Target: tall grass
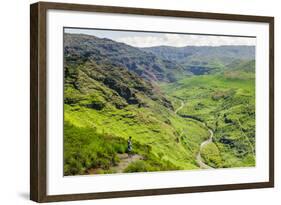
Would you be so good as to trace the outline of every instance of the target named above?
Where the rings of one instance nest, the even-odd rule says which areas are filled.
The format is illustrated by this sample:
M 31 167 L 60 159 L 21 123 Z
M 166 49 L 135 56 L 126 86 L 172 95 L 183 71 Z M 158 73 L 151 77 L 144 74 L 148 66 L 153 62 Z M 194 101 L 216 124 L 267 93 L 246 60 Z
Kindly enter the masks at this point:
M 102 173 L 111 173 L 115 171 L 110 169 L 121 161 L 117 155 L 127 152 L 127 142 L 125 139 L 109 134 L 101 134 L 97 133 L 95 128 L 88 128 L 78 127 L 66 121 L 65 120 L 64 127 L 64 175 L 79 175 L 87 174 L 87 170 L 94 168 L 99 168 L 103 170 Z M 171 162 L 160 158 L 153 153 L 150 146 L 141 144 L 138 142 L 134 142 L 134 154 L 139 154 L 143 156 L 143 160 L 134 162 L 125 169 L 125 172 L 143 171 L 142 172 L 148 171 L 171 170 L 181 169 Z
M 124 139 L 116 137 L 112 135 L 106 134 L 98 134 L 94 128 L 80 128 L 73 125 L 68 122 L 64 122 L 64 175 L 70 175 L 83 174 L 90 168 L 97 168 L 108 169 L 112 166 L 116 165 L 120 161 L 116 153 L 124 153 L 126 150 L 126 142 Z

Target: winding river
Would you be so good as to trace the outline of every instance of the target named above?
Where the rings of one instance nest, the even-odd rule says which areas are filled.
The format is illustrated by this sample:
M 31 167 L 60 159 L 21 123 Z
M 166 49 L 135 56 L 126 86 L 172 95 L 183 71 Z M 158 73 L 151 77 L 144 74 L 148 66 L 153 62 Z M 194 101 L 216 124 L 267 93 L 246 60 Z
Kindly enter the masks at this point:
M 196 161 L 200 168 L 203 169 L 212 169 L 214 168 L 210 166 L 206 164 L 205 164 L 201 156 L 201 154 L 203 147 L 209 144 L 210 143 L 212 143 L 213 139 L 213 131 L 209 128 L 207 127 L 206 123 L 200 121 L 193 118 L 192 119 L 194 120 L 201 124 L 203 126 L 207 129 L 208 129 L 208 130 L 210 134 L 208 139 L 204 141 L 200 144 L 200 148 L 199 151 L 196 156 Z M 175 110 L 176 115 L 178 112 L 179 111 L 185 106 L 185 104 L 182 100 L 181 102 L 181 106 Z M 186 118 L 190 118 L 191 117 L 184 117 Z

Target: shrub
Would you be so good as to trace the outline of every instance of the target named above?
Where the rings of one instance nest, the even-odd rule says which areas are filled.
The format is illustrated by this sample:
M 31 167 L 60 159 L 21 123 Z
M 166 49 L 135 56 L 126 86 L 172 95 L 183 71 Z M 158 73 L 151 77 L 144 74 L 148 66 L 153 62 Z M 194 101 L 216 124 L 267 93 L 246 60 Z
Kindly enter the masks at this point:
M 222 159 L 220 155 L 220 152 L 215 143 L 211 143 L 206 145 L 205 145 L 202 150 L 201 155 L 205 162 L 209 165 L 213 167 L 219 168 L 217 167 L 222 167 Z
M 86 174 L 87 169 L 94 168 L 101 168 L 105 170 L 109 170 L 111 166 L 118 164 L 119 160 L 117 153 L 124 153 L 126 148 L 126 142 L 124 139 L 109 135 L 105 134 L 98 134 L 94 128 L 80 128 L 73 125 L 65 121 L 64 126 L 64 175 L 69 175 Z
M 134 162 L 129 165 L 125 170 L 125 172 L 129 173 L 134 172 L 144 172 L 155 171 L 155 168 L 151 167 L 150 164 L 142 160 L 140 160 L 135 162 Z

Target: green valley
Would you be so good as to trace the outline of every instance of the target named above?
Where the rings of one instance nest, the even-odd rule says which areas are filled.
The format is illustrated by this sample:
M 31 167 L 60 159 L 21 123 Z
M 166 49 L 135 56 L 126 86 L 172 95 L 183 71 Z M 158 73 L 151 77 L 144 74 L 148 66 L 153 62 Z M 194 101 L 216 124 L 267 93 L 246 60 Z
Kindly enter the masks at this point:
M 253 76 L 246 79 L 242 74 L 242 79 L 238 78 L 229 78 L 227 74 L 213 75 L 197 76 L 183 79 L 176 83 L 170 84 L 163 84 L 162 87 L 175 105 L 179 104 L 179 102 L 184 102 L 184 107 L 177 113 L 184 118 L 192 118 L 206 123 L 214 132 L 213 143 L 204 147 L 203 158 L 214 167 L 230 167 L 255 166 L 255 97 L 255 82 Z
M 212 47 L 205 48 L 197 47 L 183 49 L 158 47 L 150 48 L 139 48 L 131 46 L 108 39 L 89 35 L 64 33 L 64 175 L 104 174 L 119 173 L 182 170 L 193 170 L 202 168 L 200 162 L 211 168 L 246 167 L 255 166 L 255 70 L 254 51 L 253 47 L 242 46 Z M 128 138 L 132 137 L 132 158 L 128 154 Z M 170 49 L 177 50 L 172 55 Z M 197 160 L 200 153 L 201 161 Z

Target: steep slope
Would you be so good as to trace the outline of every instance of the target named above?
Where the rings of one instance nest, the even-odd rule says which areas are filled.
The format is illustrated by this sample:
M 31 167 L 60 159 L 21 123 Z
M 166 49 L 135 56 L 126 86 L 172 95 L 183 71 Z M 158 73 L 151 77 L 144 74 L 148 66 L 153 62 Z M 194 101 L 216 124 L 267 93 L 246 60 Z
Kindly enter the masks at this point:
M 241 71 L 245 72 L 254 73 L 255 71 L 255 60 L 242 60 L 239 59 L 235 60 L 226 66 L 228 68 L 225 70 Z
M 174 62 L 183 66 L 186 71 L 191 73 L 195 75 L 210 74 L 215 73 L 228 68 L 230 68 L 226 66 L 238 60 L 241 61 L 252 61 L 255 57 L 255 46 L 216 46 L 218 47 L 211 46 L 193 46 L 181 47 L 157 46 L 159 47 L 142 48 L 142 50 L 155 55 L 160 58 L 168 60 Z
M 151 81 L 172 81 L 178 76 L 182 74 L 183 68 L 178 64 L 170 61 L 166 59 L 162 59 L 151 53 L 145 52 L 137 48 L 121 43 L 116 42 L 109 39 L 104 38 L 100 38 L 93 36 L 81 34 L 72 34 L 64 33 L 64 52 L 68 63 L 71 64 L 71 63 L 75 64 L 87 61 L 94 61 L 97 65 L 104 64 L 110 64 L 114 66 L 126 68 L 131 71 L 142 77 L 147 79 Z
M 138 52 L 134 48 L 113 42 L 83 35 L 80 37 L 76 35 L 70 37 L 66 35 L 65 41 L 64 76 L 64 175 L 90 174 L 92 170 L 99 170 L 99 173 L 115 173 L 115 168 L 121 161 L 120 156 L 126 152 L 126 141 L 130 135 L 133 140 L 133 151 L 140 156 L 139 161 L 133 162 L 124 169 L 125 172 L 146 171 L 157 171 L 185 169 L 194 169 L 198 168 L 194 157 L 198 151 L 201 143 L 209 136 L 207 130 L 191 120 L 186 120 L 175 114 L 173 106 L 161 91 L 157 85 L 153 83 L 155 79 L 148 80 L 147 76 L 139 75 L 121 62 L 123 54 L 115 51 L 117 44 L 121 49 L 129 49 L 124 53 L 133 51 Z M 140 50 L 140 54 L 145 53 Z

